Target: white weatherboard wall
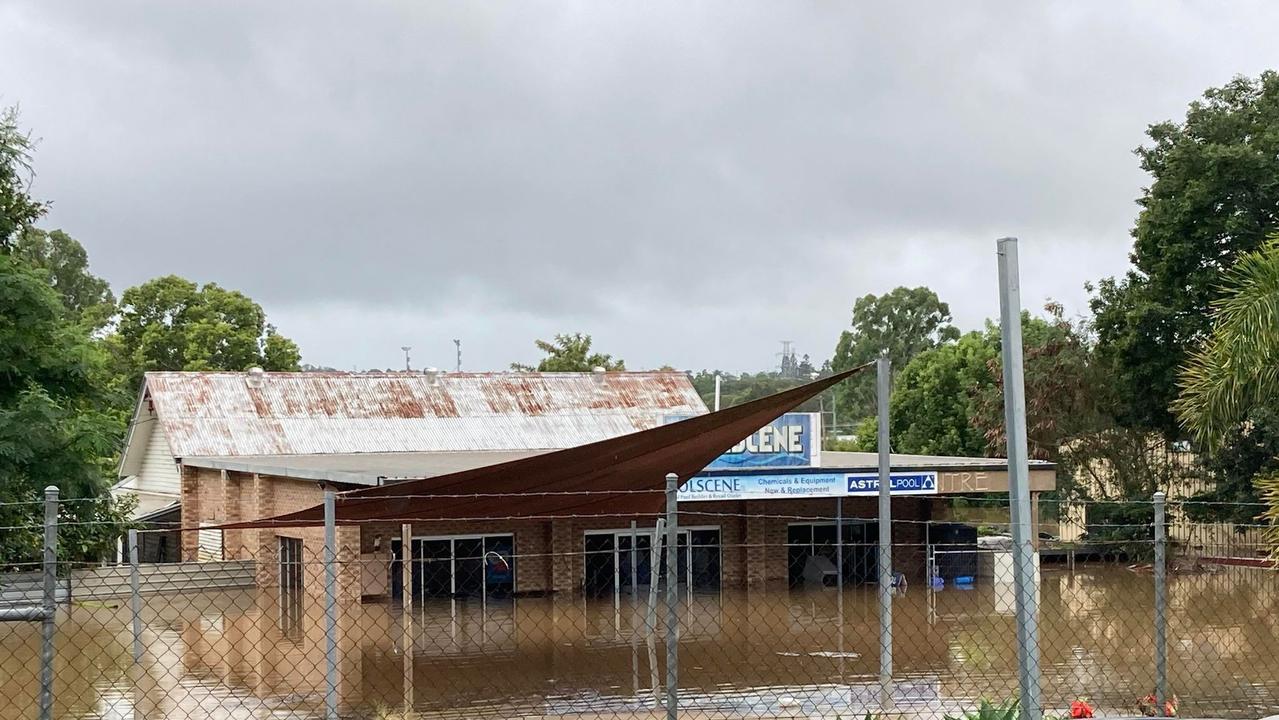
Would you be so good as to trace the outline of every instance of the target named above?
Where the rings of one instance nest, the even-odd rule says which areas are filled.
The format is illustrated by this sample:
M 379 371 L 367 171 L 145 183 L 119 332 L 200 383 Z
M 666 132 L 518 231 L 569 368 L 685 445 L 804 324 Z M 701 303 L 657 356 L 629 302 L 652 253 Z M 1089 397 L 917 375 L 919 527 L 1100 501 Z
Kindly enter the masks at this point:
M 138 500 L 135 516 L 143 515 L 171 504 L 179 499 L 180 491 L 180 475 L 162 428 L 152 412 L 139 420 L 130 443 L 143 448 L 142 458 L 135 475 L 129 476 L 115 486 L 114 493 L 118 495 L 131 492 L 136 493 Z

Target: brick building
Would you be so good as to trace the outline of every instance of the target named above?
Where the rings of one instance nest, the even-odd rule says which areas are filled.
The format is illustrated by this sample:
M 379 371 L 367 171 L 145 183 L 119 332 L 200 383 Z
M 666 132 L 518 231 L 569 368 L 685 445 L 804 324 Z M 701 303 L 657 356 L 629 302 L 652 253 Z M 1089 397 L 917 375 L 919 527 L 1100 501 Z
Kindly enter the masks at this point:
M 315 506 L 326 489 L 349 490 L 437 476 L 616 437 L 707 411 L 685 374 L 672 372 L 634 373 L 361 374 L 355 373 L 148 373 L 137 409 L 115 492 L 137 492 L 147 513 L 176 508 L 184 528 L 209 528 L 172 534 L 183 561 L 255 560 L 260 584 L 319 589 L 322 529 L 293 527 L 217 530 L 211 526 L 270 517 Z M 841 518 L 845 581 L 870 582 L 875 575 L 876 502 L 864 479 L 877 469 L 874 454 L 820 452 L 820 419 L 810 415 L 797 431 L 782 418 L 713 464 L 681 493 L 680 579 L 694 590 L 795 586 L 832 554 L 837 514 Z M 604 596 L 649 583 L 653 518 L 589 518 L 558 517 L 551 519 L 436 520 L 411 523 L 414 597 L 553 593 Z M 947 496 L 1007 492 L 1007 474 L 1002 460 L 893 455 L 895 569 L 919 577 L 934 521 L 946 521 Z M 400 595 L 401 524 L 371 522 L 337 529 L 343 593 L 349 600 Z M 1033 495 L 1055 486 L 1053 466 L 1036 463 L 1031 474 Z

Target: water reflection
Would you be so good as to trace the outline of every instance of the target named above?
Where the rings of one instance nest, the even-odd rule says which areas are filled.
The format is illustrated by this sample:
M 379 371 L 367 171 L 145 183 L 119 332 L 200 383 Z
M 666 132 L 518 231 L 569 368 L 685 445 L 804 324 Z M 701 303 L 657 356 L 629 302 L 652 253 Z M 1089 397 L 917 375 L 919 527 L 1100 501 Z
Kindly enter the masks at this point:
M 339 610 L 340 699 L 344 713 L 365 717 L 374 707 L 411 705 L 419 712 L 464 717 L 643 711 L 654 706 L 654 678 L 664 678 L 664 629 L 659 611 L 654 628 L 648 621 L 646 596 L 599 600 L 515 599 L 431 599 L 403 613 L 398 605 L 341 601 Z M 146 598 L 143 663 L 131 667 L 128 607 L 76 607 L 60 616 L 58 631 L 58 716 L 64 718 L 317 717 L 324 692 L 325 626 L 322 597 L 270 589 Z M 681 598 L 681 700 L 684 707 L 733 716 L 860 713 L 879 706 L 877 605 L 872 589 L 850 587 L 840 599 L 833 589 L 776 593 L 695 594 Z M 1170 683 L 1182 700 L 1182 714 L 1255 717 L 1279 711 L 1279 575 L 1235 568 L 1219 574 L 1173 578 L 1170 596 Z M 1046 702 L 1058 709 L 1083 696 L 1113 714 L 1128 712 L 1154 681 L 1151 577 L 1109 567 L 1043 575 L 1041 646 Z M 891 701 L 900 709 L 941 714 L 981 697 L 1008 698 L 1016 694 L 1015 628 L 1000 587 L 981 584 L 972 590 L 931 591 L 914 586 L 895 601 L 895 680 Z M 39 648 L 37 625 L 0 625 L 0 664 L 4 672 L 2 717 L 22 717 L 35 701 Z

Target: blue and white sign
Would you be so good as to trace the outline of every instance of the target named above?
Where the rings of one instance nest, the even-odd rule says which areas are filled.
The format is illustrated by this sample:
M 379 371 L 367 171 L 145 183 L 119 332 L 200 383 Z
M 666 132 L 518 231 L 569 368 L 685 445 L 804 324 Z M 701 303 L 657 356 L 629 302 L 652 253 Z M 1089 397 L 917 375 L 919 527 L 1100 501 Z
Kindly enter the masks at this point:
M 840 473 L 797 473 L 791 474 L 741 475 L 699 475 L 688 480 L 680 490 L 677 499 L 681 501 L 743 500 L 774 499 L 812 497 L 831 497 L 844 494 L 844 475 Z
M 937 494 L 937 472 L 906 472 L 890 473 L 890 495 L 930 495 Z M 850 474 L 846 476 L 847 484 L 847 495 L 852 496 L 879 495 L 879 478 L 877 473 L 866 473 L 864 474 Z
M 762 428 L 711 462 L 707 469 L 754 468 L 810 468 L 820 466 L 820 449 L 821 421 L 819 413 L 788 413 Z M 684 419 L 688 416 L 669 416 L 663 419 L 668 423 Z
M 812 497 L 872 496 L 878 494 L 878 477 L 875 473 L 853 474 L 830 472 L 797 472 L 742 475 L 698 475 L 687 481 L 679 490 L 678 498 L 680 502 L 789 499 Z M 937 472 L 896 472 L 891 474 L 891 495 L 937 495 Z

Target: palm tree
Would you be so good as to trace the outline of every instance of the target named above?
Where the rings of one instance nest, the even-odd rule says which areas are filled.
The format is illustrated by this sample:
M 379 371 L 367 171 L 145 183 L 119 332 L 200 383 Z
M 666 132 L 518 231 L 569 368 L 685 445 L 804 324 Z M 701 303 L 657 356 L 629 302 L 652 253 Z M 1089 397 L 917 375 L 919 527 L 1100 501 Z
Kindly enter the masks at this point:
M 1243 423 L 1253 408 L 1279 406 L 1279 238 L 1278 234 L 1257 251 L 1243 255 L 1224 276 L 1223 294 L 1214 306 L 1214 325 L 1210 336 L 1182 370 L 1180 396 L 1173 406 L 1183 424 L 1205 447 L 1214 448 L 1231 431 Z M 1256 484 L 1268 503 L 1268 509 L 1263 515 L 1271 524 L 1269 535 L 1279 546 L 1279 474 L 1256 479 Z

